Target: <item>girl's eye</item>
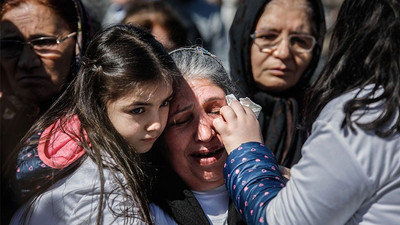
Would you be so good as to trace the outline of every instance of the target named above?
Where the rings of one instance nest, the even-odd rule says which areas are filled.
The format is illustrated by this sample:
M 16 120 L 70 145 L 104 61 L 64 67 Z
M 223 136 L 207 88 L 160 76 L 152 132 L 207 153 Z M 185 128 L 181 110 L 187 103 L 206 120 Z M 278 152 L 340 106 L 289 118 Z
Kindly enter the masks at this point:
M 142 107 L 138 108 L 136 108 L 130 111 L 134 114 L 140 114 L 144 112 L 144 108 Z

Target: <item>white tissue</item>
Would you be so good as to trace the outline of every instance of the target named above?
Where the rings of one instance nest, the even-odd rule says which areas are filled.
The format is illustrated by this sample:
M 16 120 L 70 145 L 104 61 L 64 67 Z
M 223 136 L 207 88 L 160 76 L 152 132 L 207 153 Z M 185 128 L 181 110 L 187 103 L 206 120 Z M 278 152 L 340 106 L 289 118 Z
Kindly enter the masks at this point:
M 255 103 L 247 97 L 243 98 L 239 98 L 239 102 L 243 105 L 249 107 L 255 114 L 258 119 L 258 117 L 261 111 L 262 107 L 259 105 Z M 237 98 L 232 94 L 230 94 L 226 96 L 226 98 L 228 106 L 230 105 L 233 100 L 237 100 Z

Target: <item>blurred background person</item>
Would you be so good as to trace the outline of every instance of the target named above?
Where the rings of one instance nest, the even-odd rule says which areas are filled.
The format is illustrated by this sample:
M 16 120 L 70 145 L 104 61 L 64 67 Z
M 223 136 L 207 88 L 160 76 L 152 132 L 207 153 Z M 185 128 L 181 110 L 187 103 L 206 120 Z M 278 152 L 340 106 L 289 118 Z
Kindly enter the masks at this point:
M 221 10 L 220 5 L 207 2 L 206 0 L 161 0 L 166 3 L 177 12 L 181 22 L 186 29 L 190 45 L 198 45 L 210 50 L 212 52 L 222 61 L 225 68 L 229 70 L 228 56 L 229 48 L 228 34 L 221 16 Z M 108 9 L 102 23 L 103 27 L 122 22 L 126 15 L 129 4 L 138 0 L 111 0 L 111 4 Z
M 226 70 L 229 70 L 228 54 L 229 52 L 229 41 L 228 34 L 225 28 L 225 26 L 221 17 L 221 13 L 219 5 L 212 4 L 204 0 L 163 0 L 169 3 L 182 17 L 184 22 L 189 23 L 188 27 L 194 26 L 198 31 L 200 35 L 200 39 L 195 40 L 192 44 L 197 45 L 209 50 L 221 60 Z
M 319 61 L 325 33 L 325 21 L 322 1 L 298 0 L 253 0 L 240 2 L 239 6 L 230 31 L 230 73 L 240 89 L 241 95 L 249 97 L 263 108 L 259 118 L 265 144 L 273 151 L 277 158 L 279 164 L 290 167 L 300 159 L 302 146 L 307 137 L 306 131 L 298 128 L 302 121 L 303 96 L 306 89 L 310 85 L 312 77 Z
M 108 26 L 117 24 L 122 22 L 126 14 L 126 5 L 127 5 L 132 2 L 134 2 L 137 0 L 108 0 L 108 4 L 105 11 L 104 16 L 104 17 L 101 22 L 103 28 Z
M 54 101 L 74 77 L 79 68 L 80 56 L 84 50 L 88 40 L 94 32 L 90 26 L 84 8 L 79 0 L 8 0 L 2 1 L 0 26 L 1 58 L 2 76 L 6 77 L 10 87 L 3 99 L 6 106 L 2 110 L 2 115 L 7 114 L 6 118 L 2 116 L 2 139 L 1 143 L 2 161 L 4 160 L 7 152 L 12 149 L 32 124 Z
M 161 42 L 167 50 L 167 51 L 171 51 L 177 48 L 187 46 L 189 45 L 188 34 L 186 29 L 178 16 L 174 10 L 166 3 L 162 1 L 155 1 L 138 0 L 129 3 L 126 8 L 126 13 L 125 17 L 122 22 L 126 24 L 130 24 L 141 27 L 145 28 L 151 32 L 159 42 Z

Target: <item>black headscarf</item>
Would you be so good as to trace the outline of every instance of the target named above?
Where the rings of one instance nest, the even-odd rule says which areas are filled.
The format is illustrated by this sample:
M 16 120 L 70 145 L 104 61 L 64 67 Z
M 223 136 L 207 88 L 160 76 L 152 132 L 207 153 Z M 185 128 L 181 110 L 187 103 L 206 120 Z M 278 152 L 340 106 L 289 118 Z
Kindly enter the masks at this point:
M 259 18 L 264 11 L 266 5 L 271 0 L 241 0 L 230 30 L 230 42 L 231 46 L 229 55 L 230 69 L 231 74 L 240 89 L 242 97 L 247 96 L 263 107 L 263 111 L 260 115 L 260 123 L 262 130 L 265 144 L 273 151 L 279 163 L 285 166 L 290 167 L 300 159 L 301 155 L 301 148 L 307 136 L 305 130 L 300 130 L 298 126 L 301 122 L 301 110 L 305 89 L 309 86 L 320 57 L 325 32 L 326 28 L 324 15 L 323 6 L 320 0 L 307 0 L 311 3 L 313 10 L 312 22 L 315 22 L 317 44 L 313 51 L 313 57 L 309 65 L 296 85 L 288 90 L 277 94 L 268 93 L 257 88 L 254 81 L 251 68 L 250 53 L 250 48 L 252 44 L 252 40 L 250 36 L 254 31 Z

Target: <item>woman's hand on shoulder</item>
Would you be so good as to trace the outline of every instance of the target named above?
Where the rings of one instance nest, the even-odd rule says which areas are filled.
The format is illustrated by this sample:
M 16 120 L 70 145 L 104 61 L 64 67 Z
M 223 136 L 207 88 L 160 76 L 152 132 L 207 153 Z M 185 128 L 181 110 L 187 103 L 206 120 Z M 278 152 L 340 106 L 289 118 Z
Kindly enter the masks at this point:
M 262 143 L 262 137 L 259 124 L 257 119 L 253 111 L 248 107 L 241 105 L 238 100 L 234 100 L 230 106 L 225 106 L 220 109 L 220 113 L 221 117 L 214 119 L 213 124 L 215 129 L 222 141 L 228 154 L 242 144 L 248 142 L 258 142 Z

